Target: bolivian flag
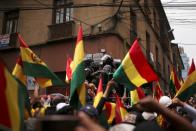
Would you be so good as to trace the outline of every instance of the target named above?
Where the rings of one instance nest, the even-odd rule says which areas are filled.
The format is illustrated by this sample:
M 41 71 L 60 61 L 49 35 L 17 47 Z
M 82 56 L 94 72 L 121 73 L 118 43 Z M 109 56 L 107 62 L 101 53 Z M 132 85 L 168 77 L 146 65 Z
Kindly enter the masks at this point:
M 171 91 L 172 94 L 173 92 L 173 96 L 177 93 L 175 92 L 179 90 L 181 86 L 178 79 L 175 71 L 174 68 L 172 68 L 170 76 L 170 80 L 169 87 Z
M 157 76 L 150 66 L 145 58 L 139 45 L 138 40 L 135 40 L 132 46 L 119 67 L 115 72 L 113 76 L 116 81 L 123 84 L 127 87 L 132 87 L 133 90 L 135 87 L 139 87 L 144 84 L 147 83 L 157 80 L 158 80 L 158 78 Z
M 194 71 L 195 71 L 195 68 L 194 59 L 192 59 L 192 62 L 188 72 L 188 76 L 189 75 Z
M 159 102 L 160 97 L 163 96 L 163 93 L 160 86 L 159 82 L 156 82 L 156 84 L 154 84 L 153 89 L 153 98 L 156 98 Z
M 23 126 L 24 120 L 24 105 L 24 93 L 21 87 L 20 88 L 17 82 L 8 71 L 4 64 L 0 61 L 0 102 L 0 130 L 8 130 L 17 131 L 21 131 L 25 128 Z
M 131 100 L 131 104 L 132 106 L 138 103 L 139 101 L 140 100 L 145 97 L 145 95 L 141 87 L 137 87 L 135 90 L 131 91 L 130 92 Z
M 175 97 L 177 97 L 182 100 L 184 101 L 191 96 L 194 96 L 192 95 L 196 94 L 196 71 L 195 71 L 191 73 L 187 78 L 182 86 L 178 91 L 179 92 L 177 92 Z
M 24 91 L 25 95 L 24 93 L 25 99 L 25 119 L 26 119 L 31 116 L 31 107 L 30 103 L 29 96 L 27 89 L 27 79 L 26 75 L 24 75 L 22 63 L 22 60 L 20 56 L 19 56 L 17 60 L 16 64 L 12 73 L 12 74 L 15 78 Z
M 98 106 L 99 102 L 101 99 L 103 95 L 103 91 L 102 82 L 102 78 L 100 78 L 98 87 L 96 95 L 94 99 L 93 107 L 94 106 L 96 108 Z
M 127 113 L 127 111 L 125 107 L 123 105 L 118 95 L 116 95 L 116 106 L 115 115 L 115 119 L 116 123 L 120 123 L 124 120 Z
M 81 106 L 85 105 L 86 99 L 86 92 L 84 83 L 85 81 L 85 76 L 84 67 L 85 69 L 84 62 L 84 48 L 82 36 L 82 27 L 80 26 L 77 38 L 77 41 L 75 49 L 74 58 L 73 62 L 74 62 L 72 77 L 71 81 L 70 96 L 70 104 L 76 108 L 80 108 Z
M 108 124 L 112 124 L 113 121 L 115 117 L 115 114 L 116 104 L 111 102 L 106 102 L 105 105 L 106 112 L 107 114 L 106 113 Z
M 32 51 L 24 41 L 20 35 L 18 33 L 18 36 L 20 44 L 20 50 L 22 61 L 24 74 L 27 76 L 31 76 L 35 78 L 39 85 L 39 86 L 43 88 L 51 86 L 65 86 L 65 85 L 54 73 L 50 71 L 45 63 Z

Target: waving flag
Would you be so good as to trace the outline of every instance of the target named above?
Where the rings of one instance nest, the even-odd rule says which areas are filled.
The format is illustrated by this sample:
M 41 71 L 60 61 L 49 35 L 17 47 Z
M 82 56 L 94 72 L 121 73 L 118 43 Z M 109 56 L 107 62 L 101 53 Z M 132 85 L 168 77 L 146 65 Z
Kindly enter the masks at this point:
M 111 102 L 106 102 L 105 105 L 106 112 L 107 114 L 106 113 L 108 124 L 112 124 L 113 121 L 115 117 L 115 114 L 116 104 Z
M 172 94 L 174 95 L 177 93 L 175 92 L 179 90 L 181 86 L 178 79 L 175 71 L 174 68 L 172 68 L 170 76 L 170 81 L 169 86 Z
M 20 56 L 19 56 L 17 60 L 16 64 L 12 73 L 12 74 L 15 78 L 19 84 L 23 89 L 25 94 L 24 93 L 25 99 L 25 113 L 26 111 L 25 115 L 25 119 L 28 119 L 31 115 L 31 108 L 29 96 L 27 89 L 27 79 L 26 75 L 24 75 L 22 63 L 22 60 Z
M 18 36 L 20 44 L 20 50 L 22 61 L 23 66 L 23 70 L 25 75 L 34 77 L 41 87 L 43 88 L 51 86 L 65 86 L 65 85 L 54 73 L 50 71 L 45 63 L 32 51 L 24 41 L 20 35 L 18 33 Z
M 187 78 L 182 86 L 178 91 L 179 92 L 177 92 L 175 97 L 177 97 L 182 100 L 184 101 L 191 96 L 194 96 L 192 95 L 196 94 L 196 71 L 195 71 L 191 73 Z
M 5 130 L 20 131 L 24 129 L 23 125 L 24 121 L 24 105 L 24 94 L 23 90 L 19 85 L 17 82 L 8 71 L 4 64 L 0 61 L 0 102 L 0 130 Z
M 131 105 L 134 105 L 138 103 L 139 101 L 140 100 L 145 97 L 145 95 L 141 87 L 137 87 L 135 90 L 131 91 L 130 90 L 131 101 Z
M 194 71 L 195 71 L 195 68 L 194 59 L 192 59 L 192 62 L 188 72 L 188 76 L 189 75 Z
M 116 123 L 120 123 L 124 120 L 127 113 L 126 109 L 123 105 L 123 104 L 120 99 L 118 95 L 116 95 L 116 108 L 115 112 L 116 116 L 115 114 L 115 119 Z
M 119 67 L 115 72 L 113 76 L 116 82 L 126 85 L 128 87 L 133 87 L 132 90 L 136 87 L 139 87 L 144 84 L 147 83 L 158 80 L 158 77 L 148 63 L 146 59 L 143 54 L 138 42 L 138 40 L 135 40 L 132 46 Z
M 74 61 L 73 72 L 71 81 L 70 96 L 70 104 L 76 108 L 80 108 L 81 106 L 85 105 L 86 100 L 86 92 L 84 83 L 85 81 L 85 75 L 84 68 L 85 70 L 84 61 L 84 48 L 82 36 L 82 27 L 80 26 L 77 38 L 77 41 L 75 49 L 74 58 L 73 63 Z
M 102 78 L 100 78 L 98 87 L 96 97 L 95 95 L 93 106 L 96 108 L 99 103 L 99 100 L 100 102 L 102 95 L 103 97 L 103 91 L 102 82 Z
M 157 83 L 153 86 L 153 97 L 155 97 L 158 101 L 162 95 L 163 97 L 163 93 L 160 86 L 159 82 L 155 82 Z

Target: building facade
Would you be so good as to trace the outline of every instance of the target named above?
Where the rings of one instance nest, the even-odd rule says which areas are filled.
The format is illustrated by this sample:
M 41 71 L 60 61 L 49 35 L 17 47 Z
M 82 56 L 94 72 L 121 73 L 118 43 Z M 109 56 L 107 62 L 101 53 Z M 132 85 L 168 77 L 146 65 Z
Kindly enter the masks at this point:
M 150 1 L 146 0 L 134 0 L 122 2 L 119 0 L 98 0 L 92 1 L 84 0 L 80 1 L 74 0 L 15 0 L 0 1 L 0 23 L 1 39 L 0 54 L 7 64 L 9 69 L 12 70 L 15 64 L 19 52 L 17 38 L 15 33 L 19 32 L 30 47 L 48 65 L 50 69 L 56 73 L 64 80 L 65 70 L 66 56 L 69 55 L 73 57 L 78 26 L 82 24 L 84 32 L 83 31 L 84 36 L 85 50 L 86 54 L 91 54 L 99 52 L 103 49 L 114 58 L 122 60 L 135 38 L 138 38 L 143 51 L 149 63 L 160 77 L 160 81 L 161 86 L 166 93 L 168 91 L 169 83 L 170 70 L 173 63 L 171 41 L 174 37 L 161 2 L 157 0 Z
M 180 54 L 184 65 L 184 69 L 182 71 L 182 77 L 184 81 L 187 77 L 188 71 L 190 67 L 189 61 L 189 57 L 187 55 L 184 51 L 184 48 L 182 47 L 178 48 L 180 49 Z
M 172 52 L 173 62 L 173 66 L 175 70 L 179 80 L 183 80 L 182 74 L 182 70 L 184 70 L 185 69 L 183 61 L 181 55 L 180 50 L 178 46 L 178 44 L 172 43 L 171 42 Z

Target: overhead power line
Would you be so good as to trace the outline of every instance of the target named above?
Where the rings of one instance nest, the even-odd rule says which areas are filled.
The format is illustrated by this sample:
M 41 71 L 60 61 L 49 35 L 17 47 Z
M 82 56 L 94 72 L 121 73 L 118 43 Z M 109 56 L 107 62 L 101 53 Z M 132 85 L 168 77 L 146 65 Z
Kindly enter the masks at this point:
M 98 4 L 65 4 L 58 7 L 76 8 L 80 8 L 95 7 L 119 7 L 121 4 L 121 7 L 137 7 L 137 5 L 133 4 L 129 4 L 113 3 L 102 3 Z M 38 2 L 45 7 L 36 6 L 34 5 L 35 6 L 21 5 L 12 5 L 6 4 L 6 7 L 4 7 L 0 6 L 0 10 L 3 11 L 4 11 L 14 8 L 18 8 L 22 10 L 40 10 L 49 9 L 53 9 L 57 8 L 52 5 L 49 5 L 41 3 L 39 2 L 41 1 L 35 0 Z M 171 8 L 180 7 L 196 7 L 196 4 L 165 4 L 167 5 L 163 5 L 163 7 L 167 7 L 168 8 L 173 7 Z M 148 7 L 158 7 L 161 5 L 148 5 Z M 140 5 L 143 7 L 144 7 L 144 5 Z

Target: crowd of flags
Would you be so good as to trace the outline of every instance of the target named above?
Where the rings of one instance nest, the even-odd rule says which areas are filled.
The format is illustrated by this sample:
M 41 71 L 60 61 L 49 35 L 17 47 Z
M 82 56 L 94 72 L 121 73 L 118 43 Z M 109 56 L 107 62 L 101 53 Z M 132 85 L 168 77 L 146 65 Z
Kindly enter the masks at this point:
M 23 127 L 23 122 L 27 111 L 28 116 L 31 116 L 30 109 L 30 105 L 28 93 L 27 88 L 27 77 L 29 76 L 34 78 L 34 82 L 38 83 L 41 88 L 44 88 L 54 86 L 60 86 L 65 87 L 65 82 L 70 84 L 70 105 L 78 109 L 86 104 L 85 74 L 84 70 L 85 66 L 83 61 L 85 56 L 84 48 L 83 33 L 81 25 L 78 32 L 74 55 L 73 61 L 68 55 L 66 66 L 66 78 L 64 82 L 59 79 L 48 67 L 28 46 L 20 35 L 18 33 L 18 37 L 20 45 L 20 53 L 13 71 L 11 75 L 2 60 L 0 60 L 0 97 L 1 95 L 0 104 L 0 129 L 10 129 L 14 131 L 20 131 Z M 144 84 L 148 83 L 153 82 L 153 97 L 158 100 L 164 95 L 162 90 L 158 81 L 159 77 L 157 75 L 148 63 L 140 47 L 138 40 L 135 40 L 129 51 L 126 55 L 121 64 L 118 68 L 113 75 L 114 80 L 119 83 L 124 85 L 128 89 L 130 90 L 131 101 L 131 105 L 137 104 L 139 100 L 145 97 L 145 93 L 141 87 Z M 179 97 L 180 99 L 185 100 L 196 93 L 196 74 L 194 61 L 193 60 L 191 66 L 189 70 L 187 79 L 183 82 L 179 81 L 175 71 L 172 67 L 170 78 L 170 88 L 173 93 L 173 97 Z M 122 122 L 127 112 L 126 109 L 122 103 L 120 97 L 116 94 L 116 103 L 106 102 L 103 109 L 107 112 L 108 123 L 112 123 L 115 118 L 116 123 Z M 99 83 L 96 96 L 95 95 L 93 106 L 96 108 L 104 93 L 102 85 L 103 78 L 101 76 Z

